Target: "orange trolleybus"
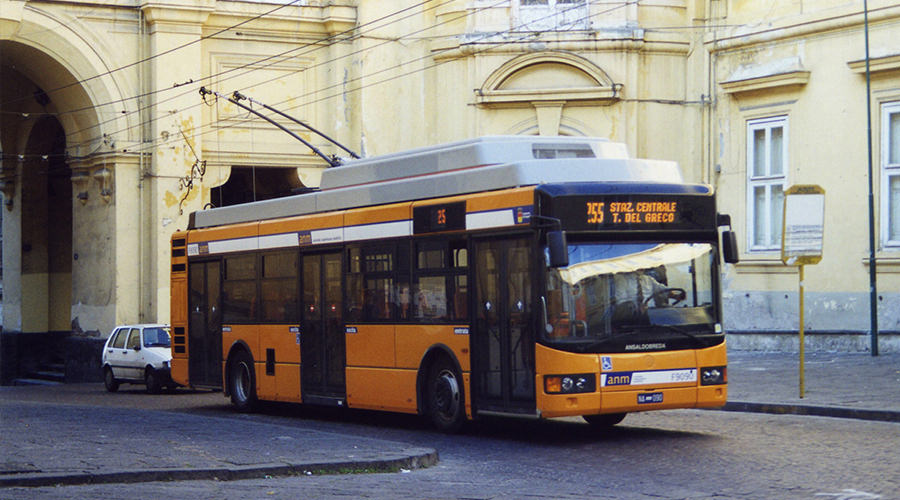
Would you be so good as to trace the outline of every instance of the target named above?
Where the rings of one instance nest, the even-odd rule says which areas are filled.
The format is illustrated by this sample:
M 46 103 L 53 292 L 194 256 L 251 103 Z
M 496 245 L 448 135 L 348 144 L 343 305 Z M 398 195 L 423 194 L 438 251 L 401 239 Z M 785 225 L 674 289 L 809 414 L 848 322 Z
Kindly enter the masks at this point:
M 726 401 L 726 348 L 721 315 L 720 260 L 735 261 L 734 233 L 719 230 L 729 217 L 717 214 L 714 193 L 709 185 L 685 183 L 676 163 L 628 158 L 624 145 L 590 138 L 516 136 L 481 138 L 347 162 L 324 171 L 320 190 L 295 196 L 194 212 L 187 229 L 173 235 L 171 277 L 172 377 L 184 386 L 221 388 L 238 410 L 250 410 L 260 399 L 425 414 L 442 430 L 453 431 L 466 421 L 483 415 L 580 416 L 596 426 L 614 425 L 632 411 L 722 406 Z

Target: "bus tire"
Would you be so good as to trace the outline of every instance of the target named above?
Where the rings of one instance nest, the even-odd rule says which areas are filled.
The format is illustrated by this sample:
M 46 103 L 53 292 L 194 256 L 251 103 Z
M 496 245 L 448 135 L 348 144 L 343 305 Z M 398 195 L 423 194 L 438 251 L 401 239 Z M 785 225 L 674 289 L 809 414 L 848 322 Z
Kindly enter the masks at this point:
M 104 370 L 104 381 L 105 387 L 108 392 L 116 392 L 119 388 L 119 382 L 115 378 L 111 368 L 107 366 Z
M 626 416 L 626 413 L 612 413 L 608 414 L 583 415 L 583 418 L 593 427 L 599 429 L 605 429 L 616 425 L 623 421 Z
M 426 384 L 425 393 L 426 413 L 439 431 L 447 433 L 453 433 L 458 431 L 466 421 L 465 405 L 464 401 L 462 378 L 450 361 L 442 357 L 434 362 L 429 369 Z
M 257 398 L 255 386 L 255 372 L 253 360 L 249 353 L 243 350 L 239 350 L 233 356 L 229 364 L 228 376 L 229 390 L 232 404 L 237 411 L 244 412 L 249 412 L 255 409 L 257 402 Z

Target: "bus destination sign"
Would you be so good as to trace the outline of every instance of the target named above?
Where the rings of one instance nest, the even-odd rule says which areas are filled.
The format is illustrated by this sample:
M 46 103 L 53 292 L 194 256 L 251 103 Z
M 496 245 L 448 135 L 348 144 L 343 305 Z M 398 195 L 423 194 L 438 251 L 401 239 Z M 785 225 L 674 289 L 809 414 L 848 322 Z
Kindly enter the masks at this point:
M 701 230 L 715 227 L 715 209 L 713 196 L 658 194 L 640 194 L 638 195 L 614 195 L 566 196 L 553 199 L 552 204 L 553 216 L 560 218 L 566 230 Z
M 466 218 L 466 203 L 464 201 L 449 203 L 414 207 L 413 212 L 413 230 L 414 234 L 420 234 L 456 230 L 464 230 Z

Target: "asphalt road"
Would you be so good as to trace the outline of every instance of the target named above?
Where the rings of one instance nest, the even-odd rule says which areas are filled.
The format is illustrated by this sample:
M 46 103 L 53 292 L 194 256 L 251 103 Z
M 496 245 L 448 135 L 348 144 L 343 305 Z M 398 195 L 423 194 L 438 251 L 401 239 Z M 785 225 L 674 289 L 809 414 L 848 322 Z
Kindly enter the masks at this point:
M 226 436 L 230 419 L 288 426 L 343 435 L 348 439 L 378 438 L 437 449 L 441 458 L 437 466 L 405 472 L 374 474 L 318 475 L 235 481 L 190 481 L 0 489 L 0 499 L 68 499 L 72 498 L 135 499 L 149 498 L 208 499 L 570 499 L 832 499 L 863 500 L 900 498 L 900 424 L 829 418 L 686 410 L 629 415 L 613 432 L 596 433 L 576 419 L 546 422 L 495 419 L 471 426 L 462 435 L 448 436 L 434 432 L 421 420 L 408 416 L 366 412 L 313 410 L 290 405 L 274 405 L 250 417 L 234 414 L 221 394 L 180 391 L 171 395 L 146 396 L 139 387 L 124 386 L 118 394 L 107 394 L 100 385 L 79 385 L 58 393 L 48 402 L 39 390 L 21 398 L 52 405 L 100 405 L 126 409 L 138 420 L 150 409 L 154 418 L 163 418 L 170 412 L 215 415 Z

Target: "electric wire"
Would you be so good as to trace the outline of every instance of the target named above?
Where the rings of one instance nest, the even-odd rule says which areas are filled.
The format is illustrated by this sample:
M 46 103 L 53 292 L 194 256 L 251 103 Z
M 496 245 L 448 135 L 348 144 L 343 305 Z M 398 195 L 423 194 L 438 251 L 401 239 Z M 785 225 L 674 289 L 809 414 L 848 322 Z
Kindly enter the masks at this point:
M 555 27 L 541 30 L 525 31 L 519 31 L 531 24 L 540 22 L 556 16 L 556 11 L 546 16 L 528 21 L 508 30 L 483 34 L 478 39 L 465 41 L 465 45 L 474 45 L 485 42 L 485 47 L 468 53 L 471 57 L 507 45 L 526 42 L 547 33 L 561 31 Z M 272 104 L 276 106 L 294 100 L 300 100 L 336 88 L 397 69 L 419 61 L 431 59 L 438 55 L 457 49 L 457 46 L 432 52 L 427 55 L 385 68 L 336 84 L 313 90 L 300 96 L 295 96 L 288 100 Z M 367 88 L 385 83 L 431 69 L 450 61 L 439 61 L 430 65 L 347 90 L 346 92 L 358 92 Z M 631 5 L 639 4 L 642 0 L 631 0 L 621 2 L 617 5 L 606 10 L 593 13 L 571 21 L 571 25 L 582 22 L 596 16 L 606 14 Z M 236 127 L 251 120 L 247 119 L 221 127 L 210 122 L 201 126 L 210 129 L 196 135 L 204 135 L 226 128 Z M 325 96 L 287 109 L 292 110 L 341 96 L 343 92 Z M 501 37 L 522 32 L 518 37 L 503 41 L 488 41 L 492 38 Z M 163 140 L 158 144 L 142 144 L 140 148 L 152 148 L 167 144 L 170 140 Z M 566 9 L 566 11 L 584 8 L 583 4 Z M 283 75 L 272 79 L 284 78 Z M 257 85 L 269 82 L 265 80 Z

